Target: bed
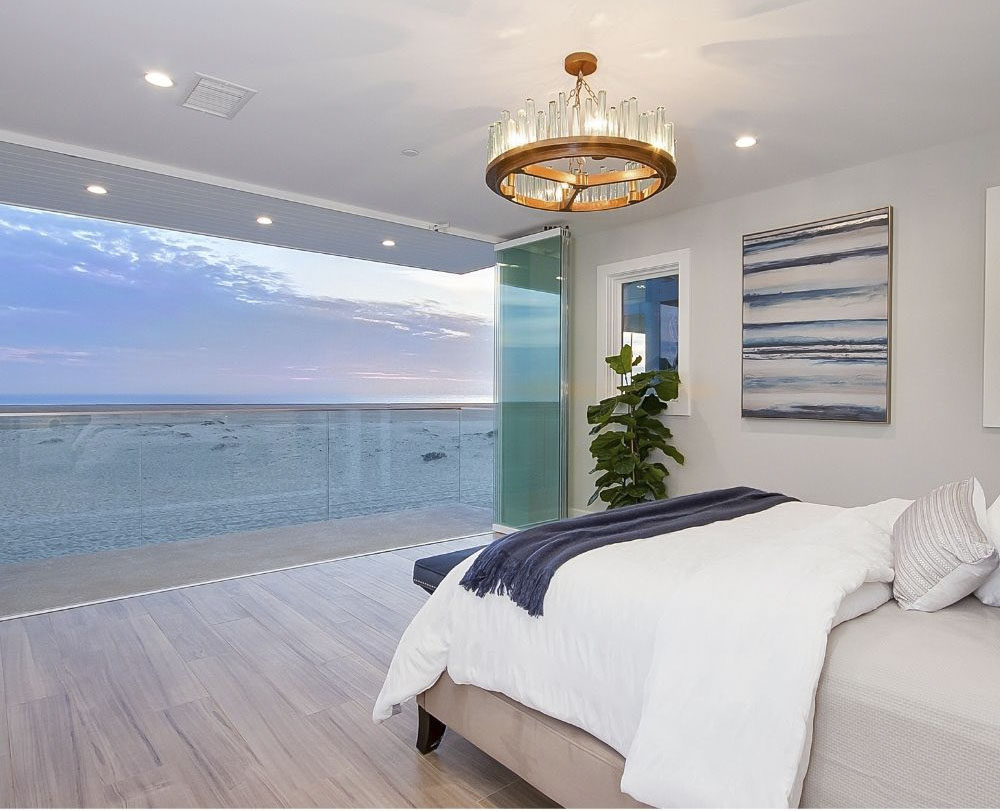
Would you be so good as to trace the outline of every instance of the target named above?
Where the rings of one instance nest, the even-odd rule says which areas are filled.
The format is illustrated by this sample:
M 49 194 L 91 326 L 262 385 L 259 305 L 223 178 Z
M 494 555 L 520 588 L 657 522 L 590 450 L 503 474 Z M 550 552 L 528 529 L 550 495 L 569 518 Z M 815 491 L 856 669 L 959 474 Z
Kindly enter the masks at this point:
M 995 767 L 1000 748 L 1000 612 L 970 599 L 935 615 L 904 612 L 886 598 L 891 572 L 887 534 L 907 502 L 895 501 L 856 510 L 796 503 L 671 536 L 634 541 L 590 552 L 564 565 L 552 582 L 542 618 L 532 618 L 501 596 L 476 597 L 457 586 L 463 566 L 448 576 L 404 635 L 374 714 L 379 721 L 400 701 L 417 694 L 421 712 L 421 748 L 434 748 L 446 724 L 563 805 L 601 807 L 761 805 L 765 806 L 998 805 L 1000 784 Z
M 800 803 L 801 807 L 997 807 L 1000 795 L 1000 611 L 970 597 L 952 607 L 932 614 L 901 611 L 893 601 L 830 632 L 827 657 L 817 691 L 812 748 Z M 433 726 L 433 718 L 469 740 L 564 807 L 646 807 L 619 790 L 625 760 L 615 750 L 580 729 L 537 712 L 501 694 L 468 685 L 456 685 L 445 672 L 431 689 L 416 697 L 423 716 L 421 749 L 435 749 L 445 729 Z

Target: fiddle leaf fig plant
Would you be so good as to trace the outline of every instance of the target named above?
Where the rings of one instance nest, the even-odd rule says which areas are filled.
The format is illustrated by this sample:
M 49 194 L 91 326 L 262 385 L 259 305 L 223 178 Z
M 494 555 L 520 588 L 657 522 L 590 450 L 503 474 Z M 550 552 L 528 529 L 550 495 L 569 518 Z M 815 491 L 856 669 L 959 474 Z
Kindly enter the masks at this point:
M 656 450 L 680 464 L 684 464 L 684 457 L 671 442 L 672 433 L 658 417 L 668 408 L 667 404 L 678 397 L 679 377 L 675 370 L 634 371 L 642 362 L 642 356 L 633 357 L 632 347 L 625 344 L 619 354 L 608 357 L 604 360 L 621 379 L 617 394 L 587 408 L 587 422 L 592 426 L 590 451 L 596 463 L 591 473 L 601 473 L 595 482 L 596 489 L 588 504 L 592 504 L 599 499 L 608 505 L 607 509 L 667 498 L 666 477 L 670 474 L 665 464 L 649 459 Z

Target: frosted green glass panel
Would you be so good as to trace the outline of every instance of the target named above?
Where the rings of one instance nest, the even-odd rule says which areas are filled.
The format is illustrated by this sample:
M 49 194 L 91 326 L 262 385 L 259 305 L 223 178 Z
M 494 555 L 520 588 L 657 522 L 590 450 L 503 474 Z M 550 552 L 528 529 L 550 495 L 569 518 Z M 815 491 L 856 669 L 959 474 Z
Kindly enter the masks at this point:
M 557 229 L 550 236 L 497 249 L 497 366 L 496 523 L 504 528 L 521 528 L 566 516 L 566 421 L 563 378 L 565 367 L 565 281 L 563 272 L 564 234 Z

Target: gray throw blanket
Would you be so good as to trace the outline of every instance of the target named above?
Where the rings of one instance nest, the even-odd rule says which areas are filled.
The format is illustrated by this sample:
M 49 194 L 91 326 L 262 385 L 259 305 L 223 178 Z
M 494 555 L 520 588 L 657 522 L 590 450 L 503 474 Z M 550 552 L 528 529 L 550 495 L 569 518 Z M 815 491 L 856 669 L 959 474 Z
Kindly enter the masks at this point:
M 483 550 L 461 580 L 460 585 L 482 597 L 489 593 L 505 594 L 532 616 L 542 616 L 545 595 L 552 577 L 561 565 L 579 554 L 611 544 L 646 538 L 758 512 L 795 499 L 778 493 L 769 493 L 746 487 L 734 487 L 646 503 L 557 521 L 529 528 L 499 539 Z

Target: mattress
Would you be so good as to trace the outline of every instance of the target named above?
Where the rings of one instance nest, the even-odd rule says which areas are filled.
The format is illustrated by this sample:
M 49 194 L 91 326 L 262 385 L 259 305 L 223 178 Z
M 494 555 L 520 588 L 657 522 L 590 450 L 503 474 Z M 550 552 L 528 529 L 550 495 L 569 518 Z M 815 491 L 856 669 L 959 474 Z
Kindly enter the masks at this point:
M 829 637 L 826 661 L 817 692 L 812 750 L 800 805 L 811 807 L 997 807 L 1000 803 L 1000 609 L 986 606 L 971 596 L 952 607 L 933 613 L 902 611 L 894 601 L 834 629 Z

